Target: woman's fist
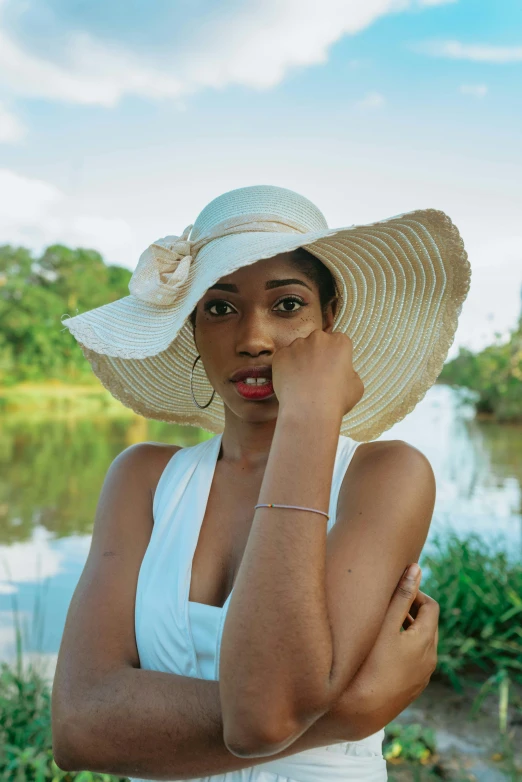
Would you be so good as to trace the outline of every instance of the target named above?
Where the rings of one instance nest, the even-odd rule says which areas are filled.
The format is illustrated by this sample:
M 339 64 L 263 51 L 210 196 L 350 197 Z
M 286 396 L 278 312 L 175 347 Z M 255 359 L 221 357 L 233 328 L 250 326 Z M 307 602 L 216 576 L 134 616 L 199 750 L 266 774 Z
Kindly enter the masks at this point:
M 275 352 L 272 363 L 272 382 L 280 407 L 287 405 L 305 407 L 313 414 L 323 407 L 343 417 L 363 398 L 364 386 L 352 363 L 352 341 L 344 332 L 327 332 L 317 329 L 304 338 L 300 337 L 288 345 Z

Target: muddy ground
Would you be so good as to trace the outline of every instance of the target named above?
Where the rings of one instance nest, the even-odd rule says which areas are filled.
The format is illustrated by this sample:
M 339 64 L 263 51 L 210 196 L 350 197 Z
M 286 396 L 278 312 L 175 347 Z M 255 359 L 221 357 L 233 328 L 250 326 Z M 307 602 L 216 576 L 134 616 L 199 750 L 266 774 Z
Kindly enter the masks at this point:
M 407 723 L 416 722 L 434 729 L 438 753 L 436 760 L 424 769 L 418 770 L 400 765 L 388 763 L 390 782 L 420 782 L 425 780 L 442 779 L 463 781 L 489 782 L 522 781 L 522 686 L 510 684 L 507 734 L 515 755 L 510 762 L 502 753 L 502 739 L 499 729 L 499 701 L 498 692 L 488 695 L 475 719 L 470 718 L 471 707 L 480 687 L 471 681 L 465 685 L 463 693 L 459 694 L 449 685 L 433 677 L 428 686 L 418 699 L 397 718 L 396 722 Z

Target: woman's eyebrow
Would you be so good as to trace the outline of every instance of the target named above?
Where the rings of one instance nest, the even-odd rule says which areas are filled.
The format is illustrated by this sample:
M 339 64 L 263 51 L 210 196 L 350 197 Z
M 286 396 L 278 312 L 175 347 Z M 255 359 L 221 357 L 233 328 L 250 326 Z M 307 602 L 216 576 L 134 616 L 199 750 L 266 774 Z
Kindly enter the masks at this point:
M 287 279 L 278 279 L 270 280 L 265 283 L 265 289 L 267 290 L 286 285 L 293 284 L 299 284 L 311 290 L 310 286 L 302 280 L 295 278 L 289 278 Z M 217 283 L 208 288 L 208 290 L 220 290 L 238 293 L 239 291 L 238 286 L 234 284 Z

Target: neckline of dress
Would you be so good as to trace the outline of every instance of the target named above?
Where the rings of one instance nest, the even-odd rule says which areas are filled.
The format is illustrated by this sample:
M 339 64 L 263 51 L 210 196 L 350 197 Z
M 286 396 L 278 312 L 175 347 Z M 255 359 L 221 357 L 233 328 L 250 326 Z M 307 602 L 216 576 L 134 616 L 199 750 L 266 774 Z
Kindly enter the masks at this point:
M 206 495 L 204 505 L 200 514 L 194 544 L 188 566 L 188 586 L 186 594 L 186 601 L 188 606 L 195 605 L 216 611 L 225 611 L 234 591 L 234 586 L 222 606 L 217 606 L 189 600 L 190 589 L 192 577 L 192 569 L 195 553 L 200 536 L 205 513 L 207 508 L 210 491 L 216 470 L 219 455 L 221 447 L 222 435 L 224 433 L 219 433 L 206 442 L 214 446 L 214 452 L 209 446 L 209 451 L 204 451 L 203 460 L 208 459 L 205 468 L 208 466 L 206 473 L 205 491 Z M 341 434 L 338 441 L 333 473 L 335 473 L 339 451 L 339 444 L 341 441 Z
M 189 600 L 188 596 L 190 592 L 193 562 L 200 536 L 203 522 L 206 511 L 208 500 L 216 469 L 220 451 L 222 438 L 222 433 L 219 433 L 208 441 L 214 446 L 214 451 L 210 449 L 204 453 L 203 460 L 208 459 L 208 471 L 205 471 L 206 475 L 205 488 L 205 501 L 199 517 L 192 554 L 189 560 L 188 569 L 188 578 L 187 601 L 188 605 L 195 605 L 202 606 L 207 609 L 218 611 L 224 611 L 231 598 L 234 586 L 222 606 L 217 606 Z

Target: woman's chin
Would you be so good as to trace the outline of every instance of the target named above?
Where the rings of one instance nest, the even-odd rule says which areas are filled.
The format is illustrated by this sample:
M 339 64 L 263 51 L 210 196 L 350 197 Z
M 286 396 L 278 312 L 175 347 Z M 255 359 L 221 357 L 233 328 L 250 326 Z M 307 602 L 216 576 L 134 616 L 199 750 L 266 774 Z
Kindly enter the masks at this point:
M 274 394 L 263 400 L 254 400 L 238 399 L 237 394 L 235 399 L 225 402 L 225 404 L 236 418 L 252 423 L 263 422 L 277 419 L 279 405 L 277 398 Z

